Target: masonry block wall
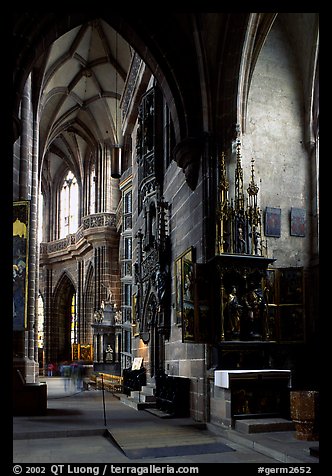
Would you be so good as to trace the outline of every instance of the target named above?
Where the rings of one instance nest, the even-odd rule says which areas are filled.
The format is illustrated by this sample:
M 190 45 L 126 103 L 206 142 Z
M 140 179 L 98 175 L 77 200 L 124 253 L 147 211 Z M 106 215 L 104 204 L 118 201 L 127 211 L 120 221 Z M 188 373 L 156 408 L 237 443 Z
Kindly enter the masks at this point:
M 308 206 L 310 202 L 310 187 L 308 187 L 310 166 L 310 159 L 305 138 L 304 92 L 297 59 L 290 48 L 280 22 L 277 19 L 259 56 L 252 78 L 248 101 L 246 129 L 243 139 L 243 167 L 246 174 L 245 183 L 250 183 L 250 160 L 254 157 L 256 177 L 259 188 L 259 203 L 264 217 L 266 207 L 281 208 L 281 238 L 267 237 L 268 255 L 276 259 L 275 267 L 287 267 L 307 266 L 309 258 L 310 226 L 311 215 Z M 290 213 L 292 207 L 305 209 L 307 225 L 305 237 L 290 236 Z

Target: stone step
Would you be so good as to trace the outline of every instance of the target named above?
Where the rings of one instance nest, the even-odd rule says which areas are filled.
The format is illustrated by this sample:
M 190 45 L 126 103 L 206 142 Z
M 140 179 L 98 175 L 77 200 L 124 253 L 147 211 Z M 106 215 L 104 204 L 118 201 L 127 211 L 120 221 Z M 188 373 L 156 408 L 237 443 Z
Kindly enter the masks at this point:
M 281 437 L 277 430 L 275 430 L 277 436 L 274 438 L 273 431 L 270 437 L 263 433 L 257 433 L 253 436 L 236 430 L 235 429 L 223 428 L 215 424 L 207 423 L 207 429 L 216 435 L 218 435 L 230 441 L 253 450 L 283 463 L 297 463 L 312 462 L 312 456 L 306 454 L 306 446 L 292 445 L 292 441 L 296 441 L 295 435 L 295 431 L 286 432 L 285 438 Z
M 146 394 L 145 392 L 141 391 L 131 391 L 130 397 L 136 401 L 141 402 L 155 402 L 156 400 L 155 396 L 152 394 Z
M 255 433 L 269 432 L 288 431 L 294 431 L 294 424 L 292 421 L 282 418 L 256 418 L 254 419 L 241 419 L 235 420 L 235 425 L 234 429 L 239 432 L 246 434 Z
M 154 415 L 160 418 L 166 419 L 167 418 L 173 418 L 173 415 L 172 415 L 161 410 L 157 408 L 146 408 L 145 411 Z
M 141 387 L 141 393 L 144 393 L 146 395 L 155 395 L 155 386 L 151 385 L 145 385 Z
M 131 407 L 137 410 L 144 410 L 147 408 L 155 408 L 156 403 L 154 402 L 140 402 L 137 400 L 127 396 L 127 395 L 122 394 L 120 397 L 120 401 L 126 405 Z

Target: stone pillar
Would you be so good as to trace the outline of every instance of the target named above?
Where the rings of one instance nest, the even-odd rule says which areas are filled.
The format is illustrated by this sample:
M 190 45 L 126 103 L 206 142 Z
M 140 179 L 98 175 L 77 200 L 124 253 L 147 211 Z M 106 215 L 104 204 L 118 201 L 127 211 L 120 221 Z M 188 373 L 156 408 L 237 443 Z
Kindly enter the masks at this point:
M 79 322 L 78 323 L 78 343 L 87 343 L 86 333 L 87 335 L 86 328 L 84 311 L 83 294 L 83 290 L 84 268 L 84 263 L 82 259 L 77 259 L 77 274 L 78 278 L 77 287 L 77 314 Z
M 52 326 L 51 318 L 52 302 L 52 283 L 53 273 L 51 268 L 45 268 L 45 285 L 44 308 L 44 333 L 45 357 L 45 366 L 49 362 L 54 360 L 53 356 L 54 348 Z
M 36 349 L 35 342 L 36 280 L 39 276 L 36 273 L 37 259 L 38 257 L 36 252 L 37 244 L 37 180 L 38 158 L 38 132 L 37 122 L 34 118 L 31 88 L 31 74 L 26 82 L 22 98 L 21 113 L 21 121 L 22 127 L 19 148 L 19 174 L 18 179 L 19 183 L 18 192 L 18 196 L 13 195 L 14 200 L 30 200 L 30 220 L 29 235 L 28 268 L 27 279 L 28 287 L 27 300 L 25 304 L 27 307 L 27 328 L 23 331 L 14 331 L 13 340 L 14 365 L 13 370 L 20 370 L 27 383 L 34 383 L 36 380 Z
M 104 338 L 103 334 L 101 334 L 97 337 L 99 338 L 98 353 L 98 362 L 103 362 L 103 340 L 104 342 L 103 336 Z
M 101 303 L 100 286 L 101 288 L 100 279 L 100 256 L 101 252 L 99 247 L 95 246 L 97 247 L 94 247 L 94 310 L 100 309 L 99 308 Z
M 31 190 L 30 215 L 29 250 L 28 294 L 28 311 L 27 315 L 28 327 L 28 357 L 31 361 L 30 372 L 26 372 L 26 382 L 31 383 L 38 381 L 39 375 L 38 352 L 36 335 L 38 324 L 36 316 L 37 312 L 38 280 L 38 275 L 39 259 L 37 234 L 38 220 L 38 157 L 39 143 L 38 124 L 36 118 L 33 116 L 33 141 L 32 145 Z
M 98 362 L 98 336 L 99 335 L 95 334 L 93 336 L 93 360 L 94 362 Z

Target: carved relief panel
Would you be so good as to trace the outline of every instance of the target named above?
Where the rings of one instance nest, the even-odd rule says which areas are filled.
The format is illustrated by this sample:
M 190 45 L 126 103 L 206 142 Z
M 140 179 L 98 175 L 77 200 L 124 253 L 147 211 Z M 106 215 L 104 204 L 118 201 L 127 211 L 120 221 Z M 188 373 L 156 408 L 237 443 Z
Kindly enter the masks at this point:
M 169 306 L 165 304 L 169 301 L 170 290 L 169 281 L 170 277 L 168 261 L 168 238 L 167 211 L 168 205 L 164 200 L 162 195 L 163 139 L 163 102 L 161 93 L 157 87 L 153 87 L 143 96 L 139 109 L 136 145 L 136 158 L 138 166 L 138 210 L 141 227 L 136 236 L 138 253 L 137 260 L 135 264 L 135 282 L 137 286 L 136 307 L 136 317 L 140 336 L 146 344 L 150 341 L 152 329 L 157 329 L 157 331 L 164 335 L 169 327 Z

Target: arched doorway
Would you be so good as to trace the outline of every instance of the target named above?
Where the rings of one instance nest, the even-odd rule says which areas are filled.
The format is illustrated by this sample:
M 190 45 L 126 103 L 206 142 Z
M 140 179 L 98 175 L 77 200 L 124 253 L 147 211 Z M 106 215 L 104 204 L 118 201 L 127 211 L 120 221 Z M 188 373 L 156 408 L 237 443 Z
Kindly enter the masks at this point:
M 83 316 L 84 314 L 83 322 L 80 321 L 80 338 L 81 342 L 86 343 L 92 344 L 93 340 L 93 334 L 92 325 L 94 321 L 94 311 L 96 310 L 94 304 L 94 268 L 90 262 L 86 275 L 86 283 L 84 291 L 84 297 Z
M 64 274 L 60 280 L 55 292 L 54 299 L 54 307 L 51 311 L 50 322 L 50 332 L 46 344 L 51 361 L 55 362 L 59 362 L 72 359 L 72 344 L 77 343 L 77 335 L 78 325 L 76 309 L 76 291 L 74 286 L 67 274 Z
M 148 313 L 148 325 L 150 337 L 149 347 L 150 353 L 149 357 L 150 361 L 150 376 L 154 378 L 159 369 L 163 368 L 164 362 L 165 357 L 160 345 L 160 338 L 157 327 L 158 313 L 157 300 L 155 294 L 152 292 L 149 298 L 149 302 L 147 307 Z
M 160 324 L 160 306 L 156 294 L 152 291 L 149 295 L 144 308 L 140 324 L 140 336 L 144 343 L 148 345 L 148 354 L 147 356 L 148 360 L 145 364 L 147 368 L 149 377 L 154 378 L 159 372 L 164 370 L 165 362 L 165 348 L 164 344 L 165 338 L 165 333 L 163 328 Z
M 38 353 L 38 360 L 40 372 L 45 367 L 45 363 L 44 342 L 44 330 L 45 326 L 44 315 L 45 310 L 44 307 L 44 299 L 41 293 L 40 291 L 38 294 L 37 310 L 38 316 L 38 337 L 37 341 Z

